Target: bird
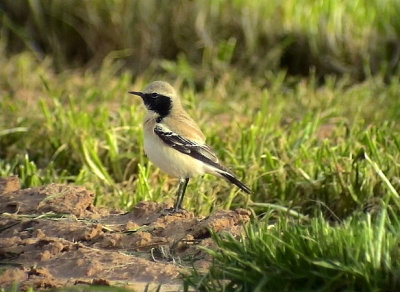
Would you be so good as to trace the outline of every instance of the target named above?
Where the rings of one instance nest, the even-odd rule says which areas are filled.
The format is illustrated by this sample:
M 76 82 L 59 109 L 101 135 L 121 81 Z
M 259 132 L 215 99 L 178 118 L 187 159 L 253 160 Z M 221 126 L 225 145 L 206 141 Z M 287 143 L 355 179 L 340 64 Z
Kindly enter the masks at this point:
M 210 146 L 205 143 L 205 136 L 196 123 L 183 108 L 180 98 L 174 88 L 168 83 L 164 81 L 154 81 L 148 85 L 141 91 L 129 91 L 129 93 L 140 97 L 142 100 L 147 110 L 143 123 L 144 141 L 144 150 L 150 161 L 166 173 L 172 176 L 179 178 L 179 186 L 176 195 L 176 200 L 173 208 L 170 209 L 171 213 L 181 212 L 185 210 L 182 208 L 183 198 L 190 178 L 208 173 L 223 178 L 235 185 L 248 194 L 252 192 L 250 188 L 240 181 L 233 173 L 220 163 L 217 156 Z

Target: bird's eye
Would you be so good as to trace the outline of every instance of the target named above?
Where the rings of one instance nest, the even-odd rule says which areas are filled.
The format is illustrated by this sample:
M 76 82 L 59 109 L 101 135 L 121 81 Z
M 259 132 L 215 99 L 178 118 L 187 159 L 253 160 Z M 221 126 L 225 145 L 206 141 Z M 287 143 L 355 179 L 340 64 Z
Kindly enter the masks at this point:
M 158 96 L 158 94 L 156 93 L 151 93 L 150 97 L 151 96 L 153 98 L 157 98 Z

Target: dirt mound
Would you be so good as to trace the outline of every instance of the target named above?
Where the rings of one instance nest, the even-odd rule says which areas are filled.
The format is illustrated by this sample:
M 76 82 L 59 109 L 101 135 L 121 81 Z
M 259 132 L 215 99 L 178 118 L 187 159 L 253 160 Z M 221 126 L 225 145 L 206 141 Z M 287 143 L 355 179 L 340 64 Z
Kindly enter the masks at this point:
M 180 274 L 192 266 L 207 268 L 210 259 L 198 246 L 212 246 L 209 229 L 239 234 L 243 223 L 249 220 L 250 213 L 243 209 L 232 211 L 218 211 L 207 217 L 195 217 L 190 211 L 179 214 L 169 214 L 166 210 L 169 206 L 152 202 L 141 202 L 129 213 L 98 208 L 93 205 L 94 193 L 82 187 L 67 185 L 55 184 L 21 190 L 18 179 L 14 177 L 0 179 L 0 287 L 8 287 L 14 282 L 20 283 L 21 289 L 58 287 L 82 284 L 109 285 L 118 285 L 142 290 L 151 283 L 157 287 L 160 283 L 163 290 L 181 290 Z

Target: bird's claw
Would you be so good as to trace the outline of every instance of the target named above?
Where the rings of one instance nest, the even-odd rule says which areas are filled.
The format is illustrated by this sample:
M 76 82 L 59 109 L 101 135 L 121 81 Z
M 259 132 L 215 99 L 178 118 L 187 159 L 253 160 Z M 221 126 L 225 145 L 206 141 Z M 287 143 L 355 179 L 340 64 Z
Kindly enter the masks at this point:
M 170 208 L 164 209 L 162 216 L 172 215 L 177 214 L 186 214 L 188 211 L 182 208 L 172 207 Z

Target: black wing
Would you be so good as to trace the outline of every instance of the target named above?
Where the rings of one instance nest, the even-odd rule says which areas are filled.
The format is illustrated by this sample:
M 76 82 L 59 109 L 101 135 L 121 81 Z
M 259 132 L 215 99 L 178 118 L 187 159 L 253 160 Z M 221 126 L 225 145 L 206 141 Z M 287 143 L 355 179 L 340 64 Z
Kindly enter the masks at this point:
M 216 168 L 218 173 L 223 177 L 243 190 L 248 193 L 251 193 L 251 190 L 224 167 L 218 163 L 218 159 L 210 147 L 204 144 L 199 144 L 183 137 L 163 126 L 158 123 L 154 129 L 155 134 L 165 143 L 169 146 L 184 154 L 188 155 L 203 162 Z
M 222 170 L 226 170 L 218 162 L 218 158 L 207 144 L 199 144 L 183 137 L 178 134 L 173 132 L 167 128 L 160 125 L 156 125 L 154 129 L 155 134 L 165 143 L 169 146 L 184 154 L 188 155 L 203 162 Z

